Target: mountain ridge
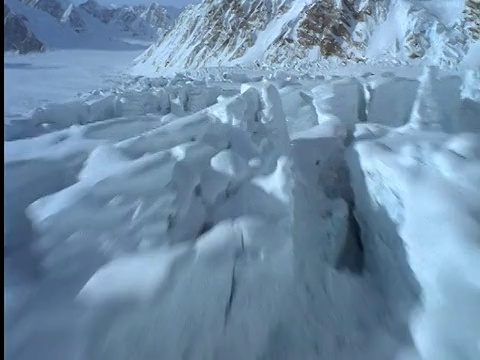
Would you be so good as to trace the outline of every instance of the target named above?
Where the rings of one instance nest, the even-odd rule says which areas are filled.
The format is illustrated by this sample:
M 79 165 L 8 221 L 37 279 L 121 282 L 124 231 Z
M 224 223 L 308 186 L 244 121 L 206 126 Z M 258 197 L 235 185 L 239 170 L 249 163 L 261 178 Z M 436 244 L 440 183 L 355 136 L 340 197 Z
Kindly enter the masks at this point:
M 188 6 L 177 20 L 175 26 L 137 59 L 134 68 L 139 72 L 158 72 L 167 69 L 193 69 L 216 66 L 277 66 L 298 67 L 307 66 L 326 59 L 340 61 L 355 61 L 359 62 L 388 59 L 393 61 L 410 62 L 417 60 L 441 66 L 455 66 L 468 51 L 471 44 L 478 40 L 480 32 L 480 0 L 430 1 L 406 0 L 205 0 L 198 4 Z
M 4 27 L 4 39 L 16 39 L 16 45 L 9 41 L 9 46 L 4 47 L 4 51 L 16 51 L 21 46 L 23 53 L 47 49 L 76 48 L 118 49 L 141 48 L 137 45 L 132 44 L 130 39 L 145 42 L 153 42 L 164 31 L 173 26 L 174 16 L 168 14 L 166 9 L 154 2 L 150 5 L 120 6 L 112 9 L 99 4 L 93 0 L 89 0 L 79 5 L 75 5 L 65 0 L 4 0 L 4 4 L 10 9 L 12 14 L 19 16 L 23 19 L 23 26 L 27 28 L 28 32 L 23 31 L 19 34 L 32 34 L 43 45 L 41 49 L 37 46 L 26 46 L 22 45 L 26 38 L 16 36 L 13 28 Z M 27 44 L 33 44 L 30 39 Z

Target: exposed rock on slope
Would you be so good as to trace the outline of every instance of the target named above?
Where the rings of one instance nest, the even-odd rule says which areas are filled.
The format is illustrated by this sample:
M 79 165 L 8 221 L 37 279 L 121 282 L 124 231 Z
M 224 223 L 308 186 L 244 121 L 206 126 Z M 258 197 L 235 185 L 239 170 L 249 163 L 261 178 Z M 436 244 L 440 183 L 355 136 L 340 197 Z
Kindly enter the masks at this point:
M 304 7 L 291 31 L 282 34 L 270 48 L 266 55 L 267 62 L 287 61 L 289 56 L 313 59 L 323 57 L 335 56 L 352 59 L 361 59 L 368 33 L 365 29 L 364 24 L 367 18 L 372 15 L 372 6 L 368 3 L 359 4 L 354 0 L 345 0 L 341 2 L 333 0 L 316 1 Z
M 62 0 L 20 0 L 21 2 L 30 7 L 41 10 L 46 12 L 60 21 L 67 8 L 69 4 Z
M 110 24 L 124 32 L 128 32 L 135 36 L 141 36 L 156 37 L 158 29 L 165 30 L 171 27 L 173 23 L 174 17 L 168 14 L 166 9 L 155 3 L 149 5 L 123 6 L 112 8 L 104 7 L 93 0 L 90 0 L 80 5 L 79 9 L 96 18 L 104 24 Z
M 91 0 L 81 5 L 76 6 L 64 0 L 5 0 L 5 5 L 22 19 L 9 19 L 9 26 L 19 27 L 22 22 L 24 29 L 17 36 L 33 36 L 47 47 L 56 48 L 94 47 L 92 48 L 132 47 L 123 40 L 131 37 L 147 41 L 154 41 L 162 33 L 172 26 L 175 14 L 169 15 L 166 9 L 155 3 L 148 6 L 144 5 L 134 6 L 124 6 L 113 8 L 105 7 Z M 10 48 L 5 46 L 5 50 Z
M 480 0 L 466 0 L 465 3 L 464 16 L 466 24 L 467 29 L 471 34 L 472 37 L 476 40 L 480 40 Z
M 207 64 L 211 65 L 225 61 L 231 61 L 244 55 L 246 50 L 254 45 L 257 40 L 256 33 L 265 30 L 266 25 L 273 20 L 276 14 L 285 12 L 288 8 L 288 0 L 255 0 L 247 2 L 240 0 L 234 0 L 230 2 L 214 0 L 207 0 L 200 4 L 188 7 L 180 16 L 175 27 L 164 39 L 159 41 L 147 54 L 151 54 L 158 59 L 159 66 L 167 66 L 180 63 L 186 67 L 196 67 Z M 162 47 L 167 50 L 164 55 L 160 54 Z
M 61 23 L 65 23 L 69 25 L 77 32 L 86 31 L 87 25 L 84 19 L 82 19 L 82 15 L 74 5 L 69 3 L 64 0 L 19 0 L 24 4 L 34 9 L 40 10 L 47 13 L 53 17 Z
M 17 51 L 21 54 L 32 52 L 44 51 L 44 44 L 30 31 L 26 25 L 27 19 L 20 15 L 13 13 L 8 6 L 4 3 L 4 51 Z
M 197 68 L 202 66 L 272 64 L 293 67 L 308 65 L 329 57 L 359 61 L 390 58 L 402 61 L 421 59 L 429 63 L 448 66 L 457 64 L 468 50 L 469 46 L 479 35 L 479 0 L 459 0 L 431 2 L 422 2 L 414 0 L 244 0 L 206 0 L 199 4 L 188 7 L 180 16 L 174 28 L 137 60 L 139 69 L 160 71 L 165 68 Z

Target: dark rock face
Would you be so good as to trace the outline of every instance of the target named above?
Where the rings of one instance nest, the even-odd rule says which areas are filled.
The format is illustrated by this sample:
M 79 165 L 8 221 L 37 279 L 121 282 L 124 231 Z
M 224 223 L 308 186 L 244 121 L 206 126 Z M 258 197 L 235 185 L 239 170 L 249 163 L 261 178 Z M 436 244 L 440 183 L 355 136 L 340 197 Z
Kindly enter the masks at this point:
M 89 0 L 79 5 L 79 8 L 83 10 L 94 17 L 98 19 L 102 22 L 106 24 L 110 22 L 113 16 L 115 9 L 108 9 L 104 7 L 103 7 L 94 0 Z
M 466 0 L 465 3 L 464 13 L 464 17 L 466 22 L 466 26 L 471 35 L 473 39 L 478 40 L 480 39 L 480 2 L 477 0 Z
M 25 17 L 17 15 L 11 11 L 9 7 L 4 4 L 4 51 L 17 51 L 21 54 L 25 54 L 31 52 L 40 52 L 45 50 L 44 44 L 28 29 L 27 25 L 28 21 Z
M 160 34 L 171 28 L 173 21 L 164 8 L 154 3 L 150 6 L 142 5 L 131 6 L 125 5 L 117 7 L 107 7 L 99 4 L 94 0 L 88 0 L 80 5 L 76 6 L 68 0 L 12 0 L 12 2 L 4 1 L 5 9 L 5 31 L 9 31 L 5 35 L 4 51 L 18 51 L 22 53 L 33 51 L 41 51 L 44 45 L 42 41 L 49 46 L 55 43 L 54 39 L 40 37 L 41 41 L 37 38 L 40 34 L 33 25 L 37 16 L 46 21 L 46 26 L 54 25 L 50 32 L 43 32 L 53 36 L 64 28 L 68 36 L 72 36 L 72 43 L 79 41 L 89 41 L 99 33 L 99 37 L 109 42 L 114 38 L 120 41 L 122 37 L 140 37 L 146 40 L 156 40 Z M 77 37 L 71 33 L 70 29 L 81 35 Z M 99 24 L 97 20 L 106 25 Z M 88 34 L 86 38 L 82 34 Z M 55 21 L 59 23 L 57 27 Z
M 126 5 L 115 8 L 107 8 L 99 4 L 94 0 L 89 0 L 79 6 L 79 8 L 98 19 L 105 24 L 115 24 L 122 32 L 129 32 L 136 36 L 143 34 L 149 34 L 155 37 L 157 36 L 157 29 L 167 29 L 171 27 L 173 21 L 164 8 L 153 2 L 150 6 L 142 5 L 128 6 Z
M 87 30 L 87 25 L 77 9 L 73 5 L 69 5 L 62 16 L 60 20 L 60 22 L 68 24 L 78 33 L 83 32 Z
M 75 7 L 67 2 L 62 0 L 19 0 L 23 3 L 31 8 L 43 11 L 47 13 L 59 21 L 63 23 L 69 23 L 76 32 L 81 32 L 86 30 L 86 25 Z
M 64 5 L 62 2 L 54 0 L 22 0 L 20 1 L 32 8 L 42 10 L 47 13 L 54 17 L 58 20 L 62 20 L 61 19 L 65 11 Z

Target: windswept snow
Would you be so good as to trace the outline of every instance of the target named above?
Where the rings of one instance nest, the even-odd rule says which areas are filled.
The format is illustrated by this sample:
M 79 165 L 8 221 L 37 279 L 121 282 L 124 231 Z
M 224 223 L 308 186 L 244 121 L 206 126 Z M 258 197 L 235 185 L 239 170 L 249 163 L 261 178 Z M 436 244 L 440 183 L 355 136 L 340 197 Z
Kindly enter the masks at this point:
M 93 305 L 100 303 L 105 303 L 112 300 L 126 298 L 147 298 L 153 296 L 163 282 L 167 280 L 170 268 L 178 256 L 183 252 L 181 247 L 170 250 L 161 249 L 137 256 L 123 257 L 113 261 L 99 270 L 85 285 L 78 295 L 80 301 Z
M 479 72 L 447 72 L 432 68 L 402 68 L 360 67 L 336 67 L 322 73 L 306 75 L 277 71 L 206 69 L 155 79 L 121 77 L 107 88 L 8 118 L 5 124 L 5 241 L 6 357 L 14 360 L 33 359 L 66 360 L 72 354 L 78 360 L 185 359 L 297 359 L 374 360 L 397 359 L 450 360 L 479 358 L 480 290 L 480 224 Z

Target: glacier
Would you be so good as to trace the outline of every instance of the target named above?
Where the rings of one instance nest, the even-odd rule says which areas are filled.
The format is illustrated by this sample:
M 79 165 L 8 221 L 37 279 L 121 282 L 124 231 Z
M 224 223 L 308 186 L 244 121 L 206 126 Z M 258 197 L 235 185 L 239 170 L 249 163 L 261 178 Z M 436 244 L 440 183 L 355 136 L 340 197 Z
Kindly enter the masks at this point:
M 480 70 L 477 57 L 478 41 L 457 25 L 475 22 L 476 1 L 385 1 L 386 8 L 372 1 L 326 1 L 320 9 L 336 16 L 366 16 L 356 27 L 365 46 L 349 58 L 340 53 L 325 59 L 313 51 L 294 60 L 300 24 L 318 11 L 318 1 L 261 0 L 224 2 L 215 21 L 236 27 L 239 13 L 252 14 L 251 23 L 218 54 L 204 54 L 211 44 L 215 50 L 224 39 L 211 39 L 201 20 L 220 0 L 208 0 L 185 9 L 172 29 L 147 50 L 57 50 L 41 54 L 5 55 L 4 168 L 4 357 L 13 360 L 249 359 L 404 360 L 477 360 L 480 356 Z M 253 33 L 258 31 L 242 57 L 228 59 Z M 190 29 L 174 30 L 188 23 L 194 29 L 174 52 L 170 47 Z M 405 40 L 405 46 L 391 48 L 383 46 L 394 38 Z M 278 41 L 292 38 L 294 47 L 280 46 Z M 406 41 L 411 31 L 416 34 L 418 43 Z M 172 67 L 161 63 L 173 53 Z M 433 46 L 415 46 L 427 39 Z M 342 51 L 353 50 L 347 40 Z
M 157 355 L 167 359 L 258 358 L 397 359 L 475 359 L 478 354 L 478 263 L 480 231 L 478 217 L 480 173 L 478 71 L 455 73 L 427 68 L 404 76 L 371 72 L 340 77 L 324 75 L 304 77 L 286 73 L 219 73 L 206 78 L 178 74 L 173 78 L 143 79 L 102 95 L 94 93 L 72 103 L 53 104 L 31 114 L 29 118 L 5 124 L 5 187 L 6 230 L 5 302 L 8 357 L 28 360 L 46 346 L 49 359 L 64 358 L 66 353 L 75 353 L 79 359 L 149 359 Z

